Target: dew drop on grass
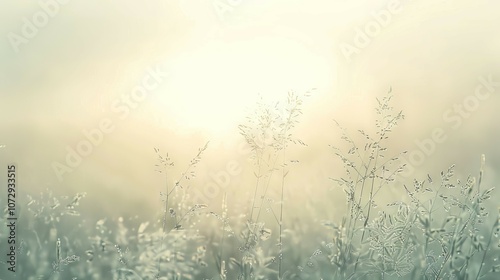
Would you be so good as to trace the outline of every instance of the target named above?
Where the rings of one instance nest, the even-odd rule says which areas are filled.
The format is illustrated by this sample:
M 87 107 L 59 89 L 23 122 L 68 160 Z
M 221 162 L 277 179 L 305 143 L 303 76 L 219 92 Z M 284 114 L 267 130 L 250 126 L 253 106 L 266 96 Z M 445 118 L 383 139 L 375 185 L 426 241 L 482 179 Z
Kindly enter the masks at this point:
M 315 257 L 322 254 L 322 251 L 318 249 L 315 251 L 314 252 L 312 256 Z
M 259 232 L 261 233 L 260 239 L 261 237 L 261 240 L 268 240 L 271 236 L 272 231 L 269 229 L 263 229 Z

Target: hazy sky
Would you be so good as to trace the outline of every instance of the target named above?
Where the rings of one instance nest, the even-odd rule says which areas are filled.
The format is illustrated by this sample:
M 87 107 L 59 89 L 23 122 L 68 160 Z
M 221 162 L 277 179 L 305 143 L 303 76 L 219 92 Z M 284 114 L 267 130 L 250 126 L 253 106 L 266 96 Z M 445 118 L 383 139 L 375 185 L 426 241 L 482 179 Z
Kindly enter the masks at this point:
M 313 188 L 324 188 L 332 183 L 326 179 L 336 167 L 327 144 L 338 144 L 339 134 L 331 120 L 335 118 L 353 131 L 373 128 L 375 97 L 381 97 L 392 87 L 395 108 L 405 111 L 406 117 L 391 142 L 396 153 L 401 150 L 419 151 L 416 141 L 431 137 L 437 128 L 443 139 L 423 161 L 415 175 L 440 172 L 454 162 L 461 171 L 477 172 L 481 153 L 485 153 L 491 183 L 500 165 L 500 113 L 500 1 L 434 0 L 356 1 L 334 0 L 267 0 L 97 1 L 66 0 L 66 4 L 44 1 L 0 1 L 0 140 L 0 157 L 3 164 L 14 162 L 20 166 L 25 190 L 52 188 L 64 192 L 101 190 L 105 195 L 136 194 L 146 197 L 156 197 L 160 180 L 154 172 L 155 157 L 153 146 L 169 152 L 179 163 L 179 170 L 206 141 L 211 141 L 205 160 L 199 170 L 200 178 L 208 178 L 232 159 L 246 165 L 245 155 L 237 151 L 241 140 L 236 129 L 260 95 L 267 101 L 283 100 L 289 91 L 303 92 L 316 87 L 314 94 L 305 101 L 304 114 L 295 132 L 310 146 L 295 150 L 303 164 L 295 168 L 304 181 L 315 182 Z M 99 128 L 103 120 L 113 127 L 72 172 L 65 173 L 62 182 L 54 172 L 53 162 L 64 164 L 68 146 L 74 148 L 85 138 L 84 132 Z M 138 101 L 127 99 L 146 87 Z M 244 175 L 231 183 L 245 186 Z M 462 104 L 466 111 L 460 113 L 456 104 Z

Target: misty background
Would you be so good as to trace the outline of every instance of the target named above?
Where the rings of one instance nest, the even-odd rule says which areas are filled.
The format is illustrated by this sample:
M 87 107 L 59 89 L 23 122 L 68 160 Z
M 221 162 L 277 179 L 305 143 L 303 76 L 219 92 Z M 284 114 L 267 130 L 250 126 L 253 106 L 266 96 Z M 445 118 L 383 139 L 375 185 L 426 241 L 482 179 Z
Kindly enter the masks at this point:
M 423 179 L 429 174 L 437 179 L 440 171 L 456 163 L 458 176 L 478 175 L 481 153 L 486 155 L 485 185 L 492 186 L 499 181 L 500 155 L 500 132 L 499 128 L 500 86 L 457 125 L 442 115 L 455 116 L 454 106 L 473 96 L 482 76 L 500 82 L 499 2 L 454 0 L 444 1 L 393 1 L 399 8 L 366 46 L 357 47 L 355 42 L 358 31 L 375 22 L 374 14 L 387 10 L 392 1 L 269 1 L 257 0 L 225 1 L 87 1 L 73 0 L 60 6 L 55 15 L 26 42 L 13 46 L 11 33 L 21 36 L 25 18 L 32 21 L 34 14 L 43 10 L 37 1 L 0 1 L 0 146 L 1 167 L 14 162 L 18 167 L 18 191 L 22 193 L 38 193 L 49 189 L 58 194 L 71 196 L 76 192 L 87 192 L 88 207 L 98 215 L 148 215 L 159 210 L 159 193 L 163 186 L 163 178 L 155 171 L 156 157 L 154 147 L 168 153 L 175 163 L 173 173 L 180 174 L 199 148 L 210 140 L 208 148 L 196 170 L 197 177 L 191 184 L 202 187 L 233 160 L 243 169 L 240 175 L 232 177 L 227 192 L 238 202 L 248 203 L 252 186 L 252 167 L 237 128 L 245 119 L 260 96 L 268 103 L 285 100 L 289 91 L 303 93 L 315 88 L 310 97 L 304 100 L 304 110 L 294 134 L 306 143 L 307 147 L 290 147 L 291 156 L 301 162 L 292 167 L 286 194 L 287 200 L 303 205 L 318 215 L 325 209 L 337 216 L 331 205 L 345 206 L 344 197 L 328 178 L 336 175 L 341 166 L 328 145 L 341 145 L 340 132 L 332 120 L 336 120 L 354 134 L 359 129 L 373 131 L 376 100 L 392 89 L 394 110 L 402 110 L 406 117 L 389 139 L 393 153 L 419 150 L 416 141 L 431 137 L 436 128 L 444 130 L 445 143 L 436 143 L 435 151 L 427 155 L 411 176 Z M 53 162 L 65 163 L 68 150 L 85 139 L 83 130 L 97 129 L 102 119 L 110 119 L 114 127 L 81 163 L 58 179 Z M 128 95 L 148 74 L 148 69 L 159 69 L 170 74 L 122 119 L 113 109 L 113 101 Z M 347 57 L 342 50 L 343 43 L 356 47 L 357 52 Z M 388 189 L 387 194 L 398 198 L 402 193 Z M 218 195 L 209 207 L 221 207 Z M 0 179 L 5 182 L 5 170 L 0 173 Z

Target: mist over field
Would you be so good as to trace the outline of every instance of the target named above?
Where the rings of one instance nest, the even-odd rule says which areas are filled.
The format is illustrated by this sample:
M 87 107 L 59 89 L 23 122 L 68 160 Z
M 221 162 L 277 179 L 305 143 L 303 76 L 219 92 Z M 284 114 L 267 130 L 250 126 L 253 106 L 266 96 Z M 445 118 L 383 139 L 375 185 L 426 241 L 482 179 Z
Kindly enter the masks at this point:
M 481 156 L 485 154 L 481 191 L 497 186 L 500 179 L 500 66 L 500 3 L 495 1 L 454 0 L 328 1 L 229 0 L 119 1 L 44 0 L 23 2 L 4 1 L 0 3 L 0 148 L 0 182 L 7 182 L 7 165 L 16 165 L 18 215 L 32 221 L 27 194 L 42 200 L 40 193 L 71 197 L 86 192 L 79 206 L 80 216 L 73 222 L 91 230 L 100 219 L 134 218 L 135 232 L 141 221 L 151 220 L 149 227 L 161 228 L 162 215 L 169 216 L 173 227 L 180 225 L 179 217 L 167 212 L 161 194 L 167 186 L 181 192 L 169 202 L 190 214 L 189 205 L 204 205 L 189 226 L 206 242 L 206 266 L 173 278 L 165 272 L 164 279 L 224 279 L 219 267 L 227 252 L 228 279 L 314 279 L 299 272 L 316 249 L 335 239 L 322 224 L 328 220 L 340 224 L 348 210 L 345 191 L 334 179 L 346 174 L 331 145 L 347 152 L 352 147 L 343 140 L 337 121 L 360 145 L 359 150 L 366 148 L 359 130 L 376 135 L 376 108 L 390 91 L 394 117 L 400 110 L 404 114 L 385 141 L 387 159 L 407 150 L 397 163 L 406 164 L 404 171 L 376 194 L 380 201 L 371 216 L 391 201 L 411 201 L 404 186 L 413 186 L 414 178 L 439 183 L 442 172 L 455 163 L 455 181 L 466 182 L 469 174 L 479 179 Z M 271 230 L 270 239 L 260 237 L 275 255 L 282 254 L 283 261 L 265 259 L 271 272 L 256 270 L 244 278 L 229 263 L 243 252 L 236 237 L 241 233 L 221 234 L 217 218 L 204 217 L 205 213 L 223 213 L 234 222 L 232 229 L 244 231 L 245 220 L 255 219 Z M 255 183 L 261 171 L 252 156 L 257 149 L 241 135 L 241 126 L 260 120 L 255 110 L 267 106 L 279 127 L 257 136 L 255 145 L 273 148 L 262 152 L 260 162 L 273 163 L 274 170 Z M 72 225 L 61 222 L 56 235 L 47 233 L 49 255 L 43 255 L 42 243 L 37 257 L 48 259 L 48 271 L 52 271 L 52 241 L 75 233 L 62 233 Z M 492 225 L 497 217 L 499 191 L 494 189 L 484 207 L 492 211 L 485 219 Z M 293 101 L 286 98 L 300 96 L 300 112 L 293 127 L 286 125 Z M 306 145 L 288 143 L 284 150 L 278 145 L 283 127 Z M 92 276 L 68 267 L 60 277 L 76 276 L 80 279 L 98 279 L 98 268 Z M 27 232 L 49 224 L 29 222 L 30 230 L 18 227 L 29 249 L 31 236 Z M 168 154 L 174 165 L 169 168 L 167 177 L 157 171 L 164 167 L 158 157 Z M 330 270 L 320 263 L 314 264 L 322 269 L 311 270 L 310 277 L 326 277 Z M 85 245 L 77 245 L 68 251 L 84 258 Z M 194 168 L 188 167 L 201 148 L 202 153 Z M 0 279 L 16 279 L 2 268 Z M 113 275 L 116 279 L 151 279 L 143 275 L 137 278 Z M 492 245 L 491 256 L 498 255 L 497 241 Z M 174 187 L 178 179 L 188 176 L 179 188 Z M 9 235 L 3 224 L 0 239 Z M 2 191 L 1 200 L 3 209 L 7 191 Z M 481 260 L 482 250 L 472 251 Z M 258 211 L 254 201 L 262 201 Z

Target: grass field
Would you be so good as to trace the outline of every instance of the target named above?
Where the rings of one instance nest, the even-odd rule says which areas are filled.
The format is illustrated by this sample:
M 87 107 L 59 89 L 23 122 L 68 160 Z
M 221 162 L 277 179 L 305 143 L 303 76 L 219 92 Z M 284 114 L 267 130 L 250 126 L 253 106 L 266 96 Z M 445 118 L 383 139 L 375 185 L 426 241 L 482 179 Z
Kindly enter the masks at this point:
M 82 205 L 92 206 L 84 192 L 62 197 L 48 190 L 42 193 L 23 193 L 18 205 L 17 264 L 15 275 L 4 268 L 0 279 L 248 279 L 498 279 L 500 267 L 498 260 L 500 226 L 498 212 L 492 199 L 493 187 L 483 185 L 485 157 L 470 159 L 481 163 L 481 170 L 471 170 L 473 175 L 460 179 L 454 173 L 454 166 L 446 167 L 423 178 L 408 178 L 400 175 L 406 168 L 401 159 L 406 152 L 393 150 L 386 144 L 397 125 L 404 125 L 404 114 L 392 107 L 390 93 L 377 99 L 375 129 L 355 130 L 334 122 L 329 129 L 338 135 L 338 143 L 324 148 L 325 152 L 340 162 L 344 170 L 332 172 L 329 190 L 315 191 L 296 189 L 292 193 L 286 189 L 302 176 L 294 171 L 301 162 L 293 157 L 293 150 L 310 148 L 293 132 L 302 115 L 302 107 L 309 94 L 289 93 L 287 100 L 277 104 L 257 103 L 254 112 L 239 125 L 240 133 L 250 150 L 251 174 L 243 177 L 252 188 L 243 199 L 237 199 L 229 189 L 221 189 L 202 200 L 193 195 L 197 168 L 210 148 L 210 142 L 193 151 L 193 158 L 175 174 L 172 170 L 175 165 L 174 154 L 152 147 L 151 157 L 156 157 L 158 163 L 153 167 L 165 184 L 160 196 L 162 206 L 147 219 L 136 214 L 113 218 L 82 211 Z M 3 228 L 0 236 L 2 252 L 7 252 L 8 231 Z M 7 209 L 1 224 L 7 224 Z M 2 266 L 8 266 L 3 257 Z M 110 205 L 121 203 L 111 200 Z

